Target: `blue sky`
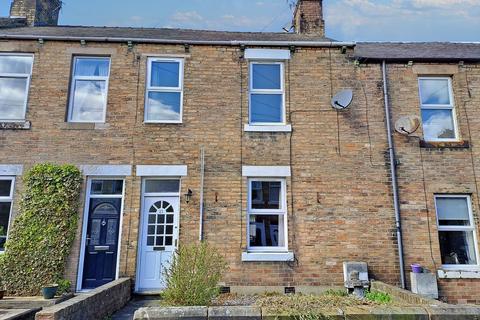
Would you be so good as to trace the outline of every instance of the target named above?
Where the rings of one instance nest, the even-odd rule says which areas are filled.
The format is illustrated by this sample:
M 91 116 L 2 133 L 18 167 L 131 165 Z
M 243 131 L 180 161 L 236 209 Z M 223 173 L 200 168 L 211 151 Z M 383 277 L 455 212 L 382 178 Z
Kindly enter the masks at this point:
M 64 6 L 61 13 L 60 24 L 77 25 L 154 27 L 173 27 L 238 31 L 281 31 L 283 27 L 290 25 L 291 11 L 286 0 L 179 0 L 175 1 L 165 0 L 64 0 Z M 376 41 L 480 41 L 480 0 L 324 0 L 327 35 L 337 40 Z M 8 15 L 10 0 L 0 0 L 0 16 Z

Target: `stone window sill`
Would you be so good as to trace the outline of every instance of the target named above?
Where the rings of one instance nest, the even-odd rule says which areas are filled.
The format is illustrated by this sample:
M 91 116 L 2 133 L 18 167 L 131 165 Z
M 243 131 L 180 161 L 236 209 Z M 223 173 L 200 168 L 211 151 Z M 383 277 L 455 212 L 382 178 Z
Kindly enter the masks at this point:
M 464 140 L 460 141 L 437 142 L 430 141 L 420 140 L 420 146 L 421 148 L 430 149 L 468 149 L 470 146 L 469 141 Z
M 242 261 L 245 262 L 283 262 L 292 261 L 294 260 L 294 256 L 293 252 L 281 252 L 275 253 L 269 252 L 271 253 L 265 252 L 243 252 L 242 255 Z
M 442 279 L 480 279 L 480 269 L 473 269 L 471 270 L 438 270 L 437 273 L 439 278 Z
M 21 121 L 9 122 L 1 121 L 0 119 L 0 130 L 30 130 L 31 128 L 31 122 L 29 121 Z
M 244 131 L 247 132 L 292 132 L 292 128 L 291 125 L 255 125 L 245 124 L 244 127 Z
M 81 123 L 69 122 L 65 122 L 60 125 L 60 129 L 63 130 L 98 130 L 107 129 L 109 128 L 109 124 L 103 123 Z

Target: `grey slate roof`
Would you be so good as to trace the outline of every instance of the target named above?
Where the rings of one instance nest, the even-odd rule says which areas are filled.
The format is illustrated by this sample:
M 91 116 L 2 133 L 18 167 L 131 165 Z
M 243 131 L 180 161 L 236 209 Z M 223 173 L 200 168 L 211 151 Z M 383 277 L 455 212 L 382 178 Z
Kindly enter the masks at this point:
M 418 61 L 480 61 L 480 43 L 463 43 L 441 42 L 393 43 L 373 43 L 361 42 L 356 44 L 354 52 L 354 57 L 360 60 L 367 61 L 376 61 L 380 60 L 397 61 L 407 61 L 409 60 Z
M 98 27 L 76 26 L 56 26 L 54 27 L 31 27 L 9 28 L 0 28 L 0 38 L 16 36 L 30 36 L 47 37 L 51 36 L 56 37 L 83 37 L 116 38 L 168 40 L 191 41 L 293 41 L 321 41 L 329 42 L 333 40 L 328 38 L 309 35 L 303 35 L 291 33 L 241 32 L 212 31 L 202 30 L 177 29 L 161 28 L 137 28 L 115 27 Z

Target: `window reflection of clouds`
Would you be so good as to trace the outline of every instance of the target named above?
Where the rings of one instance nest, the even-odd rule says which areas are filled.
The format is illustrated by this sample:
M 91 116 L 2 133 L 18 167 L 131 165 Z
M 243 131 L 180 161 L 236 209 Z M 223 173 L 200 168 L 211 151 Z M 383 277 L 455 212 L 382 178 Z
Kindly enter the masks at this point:
M 180 104 L 181 94 L 176 92 L 149 92 L 148 97 L 148 106 L 147 114 L 148 120 L 180 120 Z
M 103 110 L 106 97 L 105 94 L 105 81 L 77 81 L 75 87 L 74 101 L 73 105 L 72 116 L 72 120 L 91 121 L 103 121 Z
M 26 91 L 27 79 L 25 78 L 0 78 L 0 119 L 20 119 L 24 118 L 24 107 L 27 90 Z
M 452 114 L 452 110 L 437 110 L 423 109 L 422 113 L 424 136 L 426 140 L 445 139 L 454 139 L 455 135 L 454 124 Z
M 28 56 L 0 55 L 0 73 L 5 73 L 26 74 L 30 74 L 32 65 L 32 57 Z
M 425 79 L 420 81 L 421 90 L 422 96 L 422 104 L 426 104 L 428 105 L 432 104 L 441 105 L 450 105 L 450 97 L 448 79 Z

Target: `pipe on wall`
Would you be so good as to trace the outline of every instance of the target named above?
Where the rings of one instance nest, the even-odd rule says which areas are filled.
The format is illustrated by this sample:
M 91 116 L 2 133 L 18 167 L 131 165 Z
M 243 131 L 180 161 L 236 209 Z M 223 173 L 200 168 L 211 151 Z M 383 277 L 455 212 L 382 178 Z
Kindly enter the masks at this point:
M 405 280 L 404 259 L 402 238 L 401 217 L 399 201 L 398 188 L 395 151 L 393 141 L 391 122 L 391 116 L 388 93 L 387 71 L 385 59 L 382 64 L 383 90 L 384 92 L 384 100 L 386 121 L 389 155 L 391 178 L 391 184 L 393 195 L 397 241 L 400 272 L 400 279 L 402 288 L 405 289 L 406 285 Z

